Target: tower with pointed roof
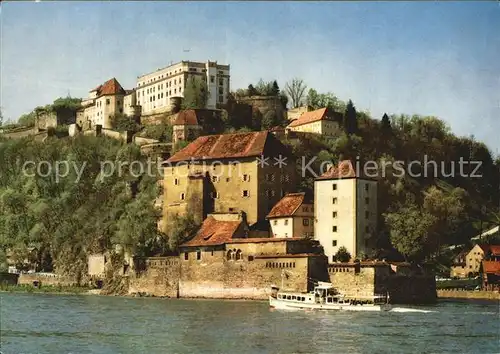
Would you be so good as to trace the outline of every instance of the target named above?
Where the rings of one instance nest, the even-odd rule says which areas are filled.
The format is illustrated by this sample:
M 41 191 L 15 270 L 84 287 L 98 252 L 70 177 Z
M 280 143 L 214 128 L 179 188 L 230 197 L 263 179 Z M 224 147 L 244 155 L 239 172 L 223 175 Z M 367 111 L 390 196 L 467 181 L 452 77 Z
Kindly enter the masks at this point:
M 133 110 L 136 105 L 135 100 L 135 91 L 125 91 L 116 78 L 112 78 L 90 91 L 88 98 L 82 101 L 82 112 L 78 115 L 77 124 L 86 129 L 93 129 L 99 125 L 105 129 L 112 129 L 112 118 L 117 114 L 126 114 Z

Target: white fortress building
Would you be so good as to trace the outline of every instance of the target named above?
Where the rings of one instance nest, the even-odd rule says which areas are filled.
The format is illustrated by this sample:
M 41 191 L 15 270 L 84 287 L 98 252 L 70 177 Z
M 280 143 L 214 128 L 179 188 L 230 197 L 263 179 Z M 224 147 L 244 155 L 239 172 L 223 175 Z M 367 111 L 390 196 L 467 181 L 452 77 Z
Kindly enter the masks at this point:
M 146 115 L 160 113 L 170 110 L 170 99 L 176 97 L 184 97 L 184 92 L 188 80 L 192 77 L 198 80 L 203 80 L 207 83 L 208 93 L 206 108 L 215 110 L 218 106 L 227 102 L 228 95 L 230 88 L 230 65 L 222 65 L 212 61 L 202 62 L 182 61 L 180 62 L 141 76 L 137 78 L 136 96 L 138 105 L 142 106 L 142 114 Z
M 334 261 L 334 256 L 340 247 L 344 246 L 348 251 L 353 259 L 357 256 L 364 254 L 368 255 L 375 247 L 378 217 L 377 204 L 377 180 L 362 177 L 360 173 L 356 173 L 351 161 L 341 161 L 338 166 L 335 166 L 314 181 L 314 212 L 315 216 L 314 231 L 314 236 L 323 246 L 325 254 L 330 262 Z

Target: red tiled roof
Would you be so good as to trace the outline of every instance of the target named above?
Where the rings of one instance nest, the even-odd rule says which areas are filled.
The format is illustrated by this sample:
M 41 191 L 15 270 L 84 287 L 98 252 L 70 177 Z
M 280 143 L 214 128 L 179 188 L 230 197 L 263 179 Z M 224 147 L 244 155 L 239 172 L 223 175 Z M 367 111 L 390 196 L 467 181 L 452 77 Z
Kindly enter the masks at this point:
M 112 78 L 101 85 L 90 91 L 90 92 L 97 91 L 97 96 L 99 97 L 104 95 L 127 94 L 127 93 L 115 78 Z
M 498 261 L 483 261 L 482 264 L 483 268 L 483 272 L 486 273 L 500 275 L 500 262 Z
M 342 160 L 337 166 L 333 166 L 326 172 L 318 178 L 319 180 L 324 179 L 335 179 L 350 178 L 361 177 L 357 176 L 356 172 L 352 163 L 350 160 Z
M 204 136 L 198 138 L 183 149 L 175 154 L 166 161 L 170 163 L 173 162 L 188 161 L 192 159 L 197 160 L 223 159 L 228 158 L 233 158 L 254 157 L 263 155 L 265 150 L 272 139 L 277 140 L 272 134 L 266 131 L 241 133 Z M 277 146 L 269 146 L 268 150 L 277 153 L 280 148 Z
M 309 240 L 299 237 L 294 237 L 292 238 L 243 238 L 237 239 L 239 238 L 232 239 L 226 243 L 256 243 L 277 242 L 283 242 L 285 241 L 290 242 L 303 241 L 307 240 L 308 242 L 312 242 L 314 243 L 319 241 L 312 240 L 314 241 Z
M 341 114 L 337 112 L 331 112 L 326 108 L 321 108 L 316 110 L 303 113 L 299 118 L 292 121 L 287 127 L 294 127 L 302 125 L 311 123 L 322 120 L 334 120 L 333 117 L 334 115 L 337 121 L 340 119 Z
M 199 124 L 196 110 L 192 109 L 188 109 L 190 110 L 184 110 L 177 113 L 173 124 L 176 125 L 197 125 Z
M 485 254 L 485 255 L 489 252 L 491 251 L 492 255 L 500 255 L 500 245 L 479 244 L 477 244 L 482 250 Z
M 282 217 L 289 216 L 293 215 L 303 202 L 305 197 L 305 193 L 291 193 L 284 196 L 271 210 L 267 216 L 267 218 Z
M 189 241 L 180 246 L 200 246 L 219 245 L 231 241 L 233 237 L 241 223 L 241 221 L 223 221 L 217 220 L 213 217 L 209 215 L 204 221 L 200 229 L 194 237 Z

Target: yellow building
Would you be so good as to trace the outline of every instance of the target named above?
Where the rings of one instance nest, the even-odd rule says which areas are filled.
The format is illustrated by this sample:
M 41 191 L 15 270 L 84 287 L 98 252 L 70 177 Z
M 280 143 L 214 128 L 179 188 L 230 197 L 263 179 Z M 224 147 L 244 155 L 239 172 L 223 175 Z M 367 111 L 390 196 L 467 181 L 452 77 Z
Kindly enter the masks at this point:
M 112 119 L 115 114 L 126 114 L 134 111 L 135 99 L 133 99 L 133 91 L 126 91 L 114 77 L 90 91 L 88 99 L 82 100 L 82 108 L 77 114 L 77 124 L 84 129 L 94 129 L 96 125 L 101 125 L 105 129 L 112 129 Z
M 375 246 L 374 238 L 377 228 L 377 181 L 361 177 L 361 174 L 356 172 L 351 161 L 343 161 L 315 180 L 314 188 L 315 219 L 314 230 L 315 239 L 319 240 L 324 249 L 326 255 L 330 261 L 341 246 L 345 247 L 353 257 L 368 254 Z
M 189 213 L 199 220 L 205 218 L 208 213 L 236 213 L 242 211 L 246 213 L 248 222 L 251 226 L 259 221 L 263 221 L 271 209 L 295 184 L 295 161 L 292 157 L 290 150 L 268 131 L 205 136 L 200 137 L 164 162 L 164 183 L 163 228 L 167 225 L 173 214 L 185 215 Z M 281 155 L 282 164 L 278 164 Z
M 196 79 L 205 81 L 208 89 L 208 96 L 207 103 L 205 108 L 214 109 L 220 105 L 226 103 L 230 88 L 230 66 L 208 61 L 204 63 L 200 62 L 182 61 L 150 73 L 138 77 L 136 91 L 138 104 L 142 106 L 142 115 L 148 115 L 170 111 L 171 107 L 170 98 L 175 97 L 184 97 L 184 90 L 189 79 L 194 77 Z
M 495 252 L 500 253 L 499 246 L 483 244 L 475 244 L 468 253 L 463 252 L 457 256 L 454 263 L 451 268 L 450 276 L 453 277 L 464 278 L 469 277 L 475 275 L 479 273 L 481 269 L 481 265 L 484 259 L 489 257 L 494 256 Z
M 342 120 L 342 116 L 340 113 L 331 111 L 325 107 L 317 110 L 302 113 L 299 118 L 292 121 L 287 127 L 287 129 L 296 132 L 320 134 L 327 136 L 335 136 L 339 131 L 339 125 Z
M 301 106 L 299 107 L 298 107 L 287 110 L 287 119 L 288 121 L 292 121 L 298 119 L 302 114 L 313 110 L 312 107 L 308 106 Z
M 312 238 L 314 235 L 314 211 L 313 202 L 306 199 L 305 193 L 290 193 L 281 199 L 273 208 L 267 217 L 270 223 L 272 236 L 278 238 L 308 237 Z

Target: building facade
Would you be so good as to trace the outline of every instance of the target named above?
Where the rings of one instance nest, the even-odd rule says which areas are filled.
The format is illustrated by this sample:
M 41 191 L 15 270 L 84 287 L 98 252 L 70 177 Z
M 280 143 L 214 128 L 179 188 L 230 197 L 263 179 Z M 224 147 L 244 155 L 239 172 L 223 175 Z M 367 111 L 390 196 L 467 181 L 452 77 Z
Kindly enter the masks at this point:
M 341 246 L 345 247 L 353 257 L 369 254 L 375 248 L 375 239 L 377 228 L 377 181 L 358 176 L 351 161 L 341 161 L 338 167 L 334 166 L 327 172 L 318 178 L 314 184 L 314 202 L 315 206 L 314 213 L 315 217 L 314 230 L 315 239 L 319 240 L 324 249 L 329 261 L 333 261 L 335 254 Z
M 173 214 L 184 215 L 189 214 L 202 221 L 208 213 L 232 213 L 245 211 L 249 225 L 263 221 L 271 209 L 295 184 L 296 176 L 294 160 L 289 149 L 270 133 L 264 132 L 257 132 L 204 136 L 200 137 L 164 162 L 164 184 L 163 223 L 165 228 Z M 280 156 L 287 161 L 287 165 L 275 163 Z
M 468 252 L 461 252 L 456 258 L 454 263 L 451 268 L 450 275 L 452 277 L 464 278 L 473 276 L 480 273 L 483 260 L 492 261 L 500 261 L 500 245 L 475 244 Z
M 125 114 L 125 105 L 124 98 L 129 95 L 127 93 L 116 79 L 112 78 L 89 92 L 89 98 L 82 100 L 82 108 L 77 114 L 77 124 L 86 129 L 95 129 L 95 126 L 99 125 L 106 129 L 112 129 L 112 118 L 117 114 Z M 132 103 L 132 99 L 131 96 L 128 100 L 131 105 Z
M 296 237 L 313 238 L 314 234 L 314 210 L 313 201 L 306 199 L 305 193 L 290 193 L 285 196 L 275 205 L 267 216 L 271 229 L 272 237 L 283 238 L 289 238 Z
M 287 129 L 296 132 L 317 134 L 327 136 L 335 136 L 339 131 L 339 125 L 342 120 L 342 115 L 337 112 L 333 112 L 325 107 L 317 110 L 302 113 L 299 118 L 292 121 L 287 127 Z
M 136 95 L 138 104 L 142 107 L 142 115 L 147 115 L 171 111 L 171 103 L 170 98 L 175 97 L 184 97 L 184 91 L 189 79 L 201 80 L 206 82 L 208 90 L 208 97 L 205 109 L 214 109 L 227 103 L 228 96 L 230 88 L 230 65 L 222 65 L 212 61 L 202 62 L 182 61 L 151 73 L 140 76 L 137 79 Z

